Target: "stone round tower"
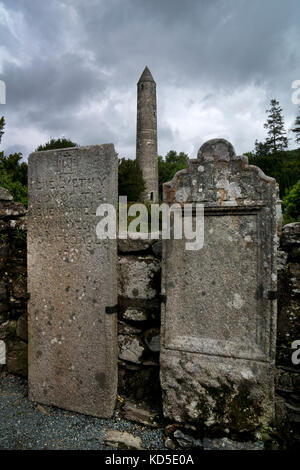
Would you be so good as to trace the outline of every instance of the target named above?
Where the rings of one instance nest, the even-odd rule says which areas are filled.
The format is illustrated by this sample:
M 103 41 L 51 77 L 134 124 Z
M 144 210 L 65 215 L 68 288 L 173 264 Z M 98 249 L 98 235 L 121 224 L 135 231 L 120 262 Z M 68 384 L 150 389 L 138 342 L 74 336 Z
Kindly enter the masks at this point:
M 142 171 L 145 182 L 146 188 L 143 198 L 144 201 L 158 202 L 158 172 L 157 149 L 157 120 L 156 97 L 156 84 L 148 67 L 146 66 L 137 84 L 137 127 L 136 150 L 136 159 Z

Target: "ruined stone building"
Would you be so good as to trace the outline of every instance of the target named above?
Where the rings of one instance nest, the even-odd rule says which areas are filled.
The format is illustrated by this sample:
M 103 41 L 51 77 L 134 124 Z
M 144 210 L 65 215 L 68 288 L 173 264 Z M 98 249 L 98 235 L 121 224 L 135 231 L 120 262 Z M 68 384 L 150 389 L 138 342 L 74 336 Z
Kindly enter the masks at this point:
M 136 149 L 136 158 L 142 172 L 146 187 L 143 199 L 145 201 L 158 202 L 158 175 L 157 152 L 157 120 L 156 97 L 156 84 L 148 67 L 146 66 L 137 84 L 137 126 Z

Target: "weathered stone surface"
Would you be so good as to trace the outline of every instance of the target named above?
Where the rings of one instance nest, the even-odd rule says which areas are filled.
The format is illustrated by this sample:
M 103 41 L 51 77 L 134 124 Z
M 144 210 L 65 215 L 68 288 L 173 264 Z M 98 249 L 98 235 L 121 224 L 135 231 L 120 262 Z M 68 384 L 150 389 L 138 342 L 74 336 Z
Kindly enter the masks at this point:
M 120 253 L 124 253 L 141 252 L 146 251 L 151 247 L 154 242 L 154 240 L 134 239 L 128 238 L 126 239 L 118 239 L 118 250 Z
M 293 351 L 291 347 L 291 342 L 300 338 L 300 271 L 299 266 L 300 256 L 300 223 L 293 223 L 284 226 L 281 244 L 285 251 L 280 251 L 286 255 L 279 264 L 278 277 L 278 313 L 277 336 L 277 355 L 276 360 L 277 364 L 286 366 L 290 368 L 297 368 L 297 366 L 293 365 L 291 359 Z
M 205 204 L 204 247 L 197 251 L 186 251 L 185 240 L 163 240 L 163 253 L 162 292 L 167 296 L 162 311 L 161 382 L 163 390 L 163 401 L 164 415 L 173 421 L 203 424 L 213 429 L 228 428 L 232 431 L 253 431 L 273 419 L 273 379 L 275 348 L 276 314 L 276 300 L 272 299 L 272 291 L 276 291 L 276 250 L 277 246 L 276 221 L 277 186 L 275 180 L 266 176 L 256 167 L 248 165 L 246 156 L 237 157 L 231 144 L 221 138 L 206 143 L 200 148 L 197 160 L 190 160 L 188 169 L 178 172 L 172 181 L 164 185 L 164 202 L 197 203 Z
M 24 216 L 27 212 L 23 204 L 17 202 L 9 201 L 5 201 L 0 207 L 0 217 L 12 217 Z
M 122 432 L 117 430 L 112 430 L 110 429 L 105 431 L 107 437 L 104 440 L 105 444 L 121 450 L 129 449 L 130 450 L 143 450 L 142 445 L 141 438 L 137 436 L 134 436 L 126 431 Z
M 286 267 L 287 263 L 288 255 L 285 251 L 279 250 L 278 249 L 277 264 L 277 268 L 278 272 L 284 270 Z
M 179 429 L 174 431 L 173 438 L 167 437 L 165 441 L 165 446 L 170 449 L 182 449 L 186 450 L 190 449 L 209 450 L 263 450 L 264 446 L 263 442 L 259 441 L 254 442 L 250 441 L 243 442 L 231 440 L 226 437 L 222 438 L 206 438 L 201 439 L 193 437 L 192 435 Z
M 120 321 L 118 324 L 118 333 L 124 335 L 139 335 L 142 331 L 140 328 L 130 325 Z
M 294 245 L 299 246 L 300 244 L 300 222 L 296 222 L 288 224 L 287 224 L 283 227 L 282 236 L 281 242 L 283 247 L 287 248 L 292 246 Z
M 141 363 L 142 356 L 145 348 L 142 343 L 139 337 L 134 334 L 118 334 L 119 354 L 119 358 L 122 360 L 129 361 L 137 364 Z
M 0 187 L 0 201 L 12 201 L 13 199 L 13 198 L 9 192 L 6 188 Z
M 157 427 L 157 424 L 155 420 L 157 412 L 152 411 L 144 408 L 140 406 L 138 406 L 134 403 L 126 402 L 122 410 L 122 414 L 125 419 L 130 420 L 136 422 L 142 423 L 148 426 L 153 427 Z
M 178 429 L 174 433 L 174 437 L 181 448 L 187 449 L 194 448 L 202 448 L 203 446 L 202 441 L 182 432 L 182 431 Z
M 139 308 L 127 307 L 123 314 L 123 318 L 124 320 L 139 321 L 146 321 L 148 317 L 147 316 L 147 312 L 146 314 L 145 310 L 137 309 Z
M 203 441 L 204 450 L 264 450 L 264 444 L 261 442 L 244 442 L 234 441 L 227 438 L 213 439 L 204 438 Z
M 159 290 L 159 286 L 157 280 L 157 275 L 160 270 L 160 263 L 157 259 L 150 257 L 123 256 L 119 258 L 119 295 L 131 299 L 141 299 L 148 300 L 154 298 L 157 294 Z
M 121 322 L 119 322 L 118 329 L 118 341 L 119 351 L 118 356 L 120 360 L 127 361 L 131 362 L 135 364 L 140 364 L 142 359 L 145 348 L 140 337 L 142 330 L 139 329 Z
M 141 329 L 131 325 L 127 324 L 124 322 L 119 322 L 118 327 L 118 333 L 122 335 L 139 335 L 142 331 Z
M 99 240 L 96 235 L 96 227 L 100 219 L 95 212 L 101 203 L 117 204 L 117 156 L 112 144 L 96 146 L 82 147 L 34 153 L 29 156 L 29 207 L 28 230 L 28 289 L 30 294 L 29 309 L 29 396 L 31 400 L 101 417 L 110 417 L 114 409 L 117 387 L 117 323 L 116 314 L 105 314 L 105 308 L 117 305 L 117 240 Z

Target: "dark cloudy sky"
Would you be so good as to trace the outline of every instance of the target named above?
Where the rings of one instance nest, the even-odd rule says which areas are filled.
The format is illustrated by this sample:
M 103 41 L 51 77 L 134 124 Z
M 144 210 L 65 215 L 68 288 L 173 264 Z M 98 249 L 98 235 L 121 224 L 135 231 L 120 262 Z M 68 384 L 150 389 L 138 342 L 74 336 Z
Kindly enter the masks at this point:
M 286 127 L 291 128 L 299 108 L 291 101 L 293 80 L 300 80 L 300 0 L 0 0 L 0 79 L 5 81 L 7 89 L 7 105 L 0 105 L 0 114 L 5 116 L 7 124 L 2 143 L 5 152 L 22 151 L 25 158 L 36 146 L 52 137 L 67 136 L 81 145 L 113 142 L 120 156 L 135 158 L 136 108 L 136 84 L 145 65 L 149 66 L 157 84 L 158 112 L 158 151 L 163 155 L 171 149 L 187 152 L 193 158 L 202 142 L 211 138 L 223 137 L 231 141 L 239 154 L 251 150 L 256 138 L 265 139 L 264 124 L 270 99 L 276 96 L 284 110 Z

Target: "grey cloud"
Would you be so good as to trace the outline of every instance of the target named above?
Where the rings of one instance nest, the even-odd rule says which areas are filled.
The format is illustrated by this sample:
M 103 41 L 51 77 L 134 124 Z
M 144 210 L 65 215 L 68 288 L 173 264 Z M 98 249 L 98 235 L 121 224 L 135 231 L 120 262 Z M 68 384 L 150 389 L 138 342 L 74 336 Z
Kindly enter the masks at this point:
M 168 91 L 170 87 L 179 99 L 183 90 L 189 92 L 185 109 L 188 116 L 190 107 L 197 103 L 202 109 L 221 106 L 216 97 L 229 96 L 239 88 L 254 87 L 266 90 L 265 110 L 271 97 L 279 98 L 289 121 L 297 111 L 290 101 L 290 82 L 300 77 L 298 45 L 300 41 L 298 22 L 300 7 L 298 0 L 251 0 L 198 0 L 113 0 L 105 1 L 55 0 L 44 2 L 37 0 L 17 0 L 13 2 L 6 0 L 2 3 L 7 10 L 23 17 L 15 25 L 17 37 L 4 26 L 0 29 L 1 43 L 16 61 L 5 62 L 0 78 L 7 82 L 7 104 L 3 111 L 10 119 L 13 126 L 30 125 L 44 135 L 54 136 L 67 135 L 81 144 L 114 141 L 121 150 L 131 148 L 130 157 L 135 155 L 135 112 L 131 102 L 122 103 L 122 112 L 117 111 L 119 100 L 135 100 L 136 83 L 145 65 L 149 66 L 157 83 L 159 107 L 164 109 L 165 120 L 158 123 L 161 153 L 175 147 L 178 137 L 168 122 L 177 118 L 168 114 Z M 242 147 L 250 149 L 253 144 L 249 137 L 235 128 L 230 129 L 226 121 L 226 130 Z M 263 125 L 264 113 L 257 108 L 255 117 L 258 129 Z M 98 112 L 92 109 L 90 115 L 81 110 L 90 103 L 99 104 Z M 203 95 L 195 101 L 194 94 L 203 91 Z M 228 120 L 231 114 L 231 107 L 228 103 Z M 198 136 L 191 139 L 194 144 Z M 20 141 L 14 145 L 24 145 Z
M 91 69 L 88 64 L 82 61 L 74 54 L 63 54 L 56 63 L 50 63 L 45 59 L 35 59 L 28 65 L 20 66 L 10 63 L 5 66 L 3 75 L 6 79 L 8 91 L 8 106 L 18 108 L 26 107 L 29 110 L 38 108 L 41 113 L 44 108 L 44 114 L 55 111 L 57 111 L 61 108 L 77 107 L 84 100 L 92 97 L 93 95 L 103 93 L 106 87 L 106 83 L 99 73 Z

